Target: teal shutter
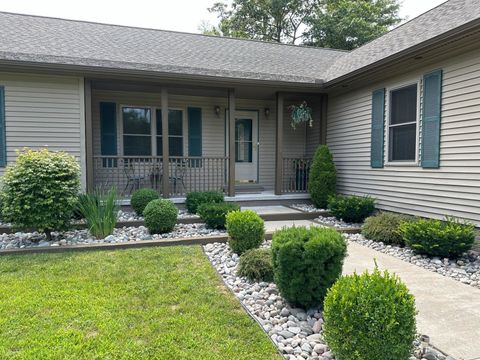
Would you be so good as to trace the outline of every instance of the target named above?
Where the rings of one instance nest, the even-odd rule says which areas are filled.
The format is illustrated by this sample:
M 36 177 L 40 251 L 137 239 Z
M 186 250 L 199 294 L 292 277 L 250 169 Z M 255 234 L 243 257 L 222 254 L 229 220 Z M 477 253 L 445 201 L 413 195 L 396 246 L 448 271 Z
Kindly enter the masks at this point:
M 424 75 L 423 82 L 423 101 L 422 134 L 421 162 L 422 168 L 439 168 L 440 164 L 440 140 L 441 118 L 442 72 L 442 70 L 437 70 Z
M 371 168 L 383 168 L 384 162 L 384 139 L 385 105 L 385 89 L 380 89 L 372 92 L 372 109 L 371 132 Z
M 188 110 L 188 152 L 189 156 L 196 157 L 202 157 L 202 112 L 201 108 L 189 107 Z M 196 163 L 192 166 L 200 166 L 200 163 Z M 195 162 L 202 162 L 199 160 L 195 160 Z
M 117 141 L 116 118 L 116 104 L 109 102 L 100 102 L 100 127 L 101 149 L 101 156 L 117 156 Z M 103 167 L 109 167 L 116 166 L 116 162 L 109 159 L 103 159 Z
M 6 141 L 5 120 L 5 94 L 4 87 L 0 87 L 0 167 L 2 167 L 6 166 Z

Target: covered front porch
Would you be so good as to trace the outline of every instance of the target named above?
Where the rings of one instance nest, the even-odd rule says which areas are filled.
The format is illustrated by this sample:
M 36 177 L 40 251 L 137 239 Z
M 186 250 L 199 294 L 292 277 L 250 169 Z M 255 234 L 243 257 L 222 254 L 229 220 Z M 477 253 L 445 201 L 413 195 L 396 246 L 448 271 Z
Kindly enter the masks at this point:
M 188 192 L 213 190 L 224 192 L 228 198 L 253 195 L 252 200 L 289 194 L 294 199 L 307 192 L 308 176 L 311 160 L 316 147 L 325 140 L 325 126 L 326 96 L 319 93 L 301 92 L 293 88 L 238 85 L 234 87 L 224 85 L 173 83 L 104 79 L 90 79 L 85 82 L 86 103 L 87 185 L 89 189 L 115 187 L 122 198 L 128 199 L 134 190 L 142 188 L 153 188 L 164 198 L 183 198 Z M 313 109 L 313 127 L 303 124 L 293 129 L 290 123 L 289 105 L 305 102 Z

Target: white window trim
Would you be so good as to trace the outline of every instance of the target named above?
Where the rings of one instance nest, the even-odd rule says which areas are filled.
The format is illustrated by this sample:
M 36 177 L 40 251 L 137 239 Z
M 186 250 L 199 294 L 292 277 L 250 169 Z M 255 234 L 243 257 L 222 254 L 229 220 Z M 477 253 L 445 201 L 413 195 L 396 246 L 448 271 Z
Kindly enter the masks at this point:
M 384 160 L 385 166 L 419 166 L 419 158 L 420 136 L 420 129 L 421 107 L 421 85 L 422 87 L 421 79 L 413 80 L 414 81 L 405 82 L 386 88 L 386 129 L 385 133 L 386 139 L 385 143 L 386 145 L 386 151 L 384 151 Z M 389 161 L 390 147 L 390 108 L 391 92 L 412 85 L 417 85 L 417 101 L 416 122 L 416 126 L 415 161 Z M 412 125 L 413 123 L 407 123 Z

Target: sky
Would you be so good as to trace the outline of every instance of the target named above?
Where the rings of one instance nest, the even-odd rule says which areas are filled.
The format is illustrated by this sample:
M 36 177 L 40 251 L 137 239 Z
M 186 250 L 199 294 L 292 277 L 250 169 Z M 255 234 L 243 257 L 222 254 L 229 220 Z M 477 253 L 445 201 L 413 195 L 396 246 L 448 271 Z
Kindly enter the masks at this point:
M 219 0 L 97 0 L 82 0 L 78 1 L 66 0 L 0 0 L 0 11 L 48 16 L 107 23 L 186 32 L 199 32 L 199 25 L 204 21 L 215 24 L 217 20 L 214 14 L 210 14 L 206 9 Z M 401 17 L 411 19 L 440 4 L 446 0 L 403 0 Z

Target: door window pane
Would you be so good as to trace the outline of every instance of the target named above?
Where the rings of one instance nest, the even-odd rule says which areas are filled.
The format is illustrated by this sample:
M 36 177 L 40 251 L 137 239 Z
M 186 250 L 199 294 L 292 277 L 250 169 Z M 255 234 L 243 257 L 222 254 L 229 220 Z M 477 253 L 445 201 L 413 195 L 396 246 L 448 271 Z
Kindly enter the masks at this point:
M 235 156 L 236 162 L 252 162 L 252 119 L 237 119 L 235 125 Z

